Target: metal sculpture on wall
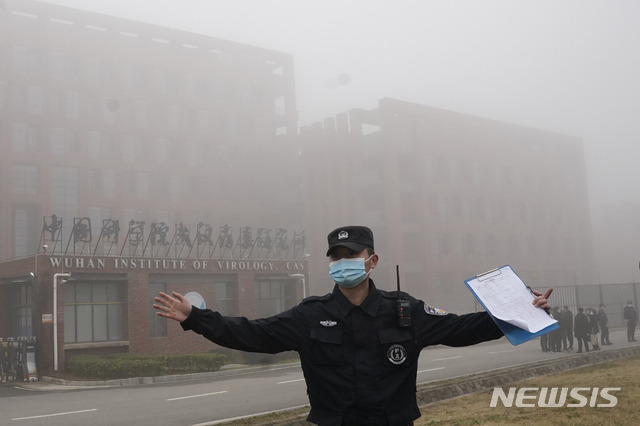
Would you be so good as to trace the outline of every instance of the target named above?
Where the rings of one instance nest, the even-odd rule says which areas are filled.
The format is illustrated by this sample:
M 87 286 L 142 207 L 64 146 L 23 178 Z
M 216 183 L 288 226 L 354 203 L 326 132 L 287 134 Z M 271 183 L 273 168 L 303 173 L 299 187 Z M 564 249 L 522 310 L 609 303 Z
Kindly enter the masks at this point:
M 65 249 L 65 253 L 69 253 L 69 246 L 73 240 L 73 250 L 72 252 L 74 255 L 79 254 L 85 254 L 85 250 L 88 246 L 88 254 L 90 251 L 90 245 L 92 241 L 91 228 L 91 220 L 87 217 L 81 218 L 74 218 L 74 223 L 72 231 Z M 77 247 L 78 243 L 81 243 L 80 252 L 77 253 Z
M 182 254 L 185 247 L 189 247 L 189 254 L 193 245 L 190 234 L 190 230 L 188 226 L 181 222 L 175 226 L 176 228 L 173 240 L 172 241 L 175 251 L 175 257 L 182 257 Z
M 292 258 L 296 259 L 300 257 L 304 257 L 304 252 L 306 240 L 305 232 L 303 231 L 295 232 L 294 230 L 292 246 L 293 248 L 293 253 Z
M 270 235 L 272 229 L 262 228 L 258 228 L 256 240 L 255 245 L 258 249 L 257 254 L 258 259 L 266 247 L 267 251 L 272 245 L 273 241 Z M 251 257 L 251 254 L 248 256 Z
M 125 237 L 125 242 L 121 249 L 120 254 L 121 256 L 126 246 L 128 248 L 128 254 L 132 256 L 136 255 L 139 247 L 144 240 L 144 229 L 145 221 L 136 221 L 132 219 L 129 222 L 129 226 L 127 234 Z
M 169 250 L 163 250 L 161 254 L 159 250 L 165 249 L 171 244 L 167 239 L 167 234 L 169 230 L 169 226 L 164 222 L 160 222 L 158 223 L 151 223 L 150 226 L 151 227 L 148 238 L 142 253 L 143 258 L 146 255 L 149 244 L 151 244 L 151 257 L 163 257 L 167 257 Z M 162 254 L 162 256 L 157 255 Z
M 197 226 L 197 233 L 196 237 L 197 245 L 197 257 L 199 258 L 203 257 L 202 253 L 205 248 L 209 248 L 209 258 L 215 249 L 214 244 L 212 240 L 213 229 L 211 225 L 199 222 Z M 190 250 L 189 254 L 192 252 Z
M 62 245 L 62 228 L 63 222 L 62 218 L 58 218 L 54 213 L 50 216 L 45 216 L 43 219 L 43 225 L 38 253 L 48 251 L 55 252 L 58 247 Z
M 222 250 L 220 258 L 224 258 L 225 253 L 233 248 L 233 232 L 232 228 L 227 225 L 222 225 L 220 229 L 219 235 L 215 245 L 214 244 L 213 252 L 218 247 Z
M 109 255 L 113 247 L 118 245 L 119 239 L 120 228 L 119 224 L 119 220 L 115 219 L 103 219 L 103 226 L 94 249 L 93 254 L 95 255 L 97 251 L 100 246 L 101 241 L 107 244 L 106 254 Z
M 294 231 L 291 236 L 286 228 L 276 228 L 272 235 L 273 229 L 261 227 L 255 228 L 248 226 L 237 228 L 237 236 L 234 240 L 234 228 L 226 224 L 219 227 L 218 234 L 214 241 L 213 226 L 200 221 L 196 226 L 196 235 L 192 239 L 190 227 L 182 222 L 174 226 L 174 234 L 170 235 L 170 225 L 165 222 L 153 222 L 147 225 L 145 222 L 131 219 L 128 224 L 127 233 L 120 248 L 120 257 L 126 251 L 126 256 L 139 257 L 168 257 L 172 251 L 176 258 L 215 258 L 219 259 L 230 258 L 253 259 L 298 259 L 304 257 L 305 239 L 305 231 Z M 103 219 L 100 233 L 91 252 L 93 241 L 91 219 L 87 217 L 74 218 L 73 225 L 66 248 L 62 249 L 63 219 L 54 215 L 43 217 L 43 224 L 40 247 L 38 253 L 73 255 L 97 254 L 110 255 L 113 248 L 117 248 L 120 242 L 120 222 L 116 219 Z

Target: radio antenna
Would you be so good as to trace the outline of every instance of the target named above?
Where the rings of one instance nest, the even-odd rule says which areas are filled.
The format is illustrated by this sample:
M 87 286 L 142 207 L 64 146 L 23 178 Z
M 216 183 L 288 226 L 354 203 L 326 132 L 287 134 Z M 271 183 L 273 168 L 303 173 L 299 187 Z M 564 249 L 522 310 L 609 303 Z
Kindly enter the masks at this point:
M 411 324 L 411 305 L 408 299 L 401 299 L 400 288 L 399 265 L 396 265 L 397 291 L 397 302 L 396 300 L 398 319 L 398 323 L 399 327 L 409 327 Z

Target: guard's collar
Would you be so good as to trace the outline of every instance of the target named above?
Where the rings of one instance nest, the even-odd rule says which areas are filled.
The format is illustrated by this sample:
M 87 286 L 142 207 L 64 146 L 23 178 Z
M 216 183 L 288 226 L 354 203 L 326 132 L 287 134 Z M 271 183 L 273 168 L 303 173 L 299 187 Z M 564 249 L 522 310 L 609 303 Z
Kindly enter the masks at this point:
M 340 314 L 344 317 L 346 317 L 352 309 L 359 307 L 360 308 L 371 317 L 375 317 L 378 311 L 382 297 L 381 293 L 377 289 L 374 284 L 373 280 L 369 277 L 369 293 L 361 305 L 357 306 L 352 304 L 341 292 L 337 283 L 334 287 L 333 292 L 333 296 L 338 306 Z

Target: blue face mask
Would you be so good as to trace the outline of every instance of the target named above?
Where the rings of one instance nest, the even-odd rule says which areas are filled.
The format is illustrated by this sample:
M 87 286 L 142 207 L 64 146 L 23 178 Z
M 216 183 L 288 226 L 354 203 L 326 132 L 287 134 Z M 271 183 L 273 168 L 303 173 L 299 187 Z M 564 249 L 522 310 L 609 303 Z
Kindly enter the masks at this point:
M 365 262 L 369 260 L 372 256 L 366 259 L 360 258 L 343 258 L 336 261 L 330 262 L 330 275 L 332 280 L 341 287 L 348 288 L 353 287 L 362 282 L 369 275 L 365 270 Z

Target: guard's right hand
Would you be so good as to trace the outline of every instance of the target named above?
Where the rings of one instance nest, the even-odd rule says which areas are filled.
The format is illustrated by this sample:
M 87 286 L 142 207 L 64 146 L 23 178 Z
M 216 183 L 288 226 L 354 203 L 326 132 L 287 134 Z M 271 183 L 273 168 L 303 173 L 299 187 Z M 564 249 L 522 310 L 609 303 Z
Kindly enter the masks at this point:
M 191 312 L 192 306 L 184 296 L 175 291 L 170 295 L 160 291 L 159 296 L 154 297 L 155 304 L 153 304 L 153 307 L 158 310 L 157 315 L 181 322 L 187 319 Z

